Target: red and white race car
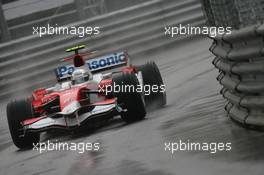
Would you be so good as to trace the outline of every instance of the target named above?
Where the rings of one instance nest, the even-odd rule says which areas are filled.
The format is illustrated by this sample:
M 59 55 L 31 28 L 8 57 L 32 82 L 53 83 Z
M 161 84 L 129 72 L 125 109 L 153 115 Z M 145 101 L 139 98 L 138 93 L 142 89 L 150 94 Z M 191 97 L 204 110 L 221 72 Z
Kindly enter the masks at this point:
M 118 115 L 126 122 L 132 122 L 143 119 L 146 114 L 146 106 L 154 104 L 157 106 L 162 106 L 166 104 L 166 93 L 162 78 L 158 68 L 154 62 L 149 62 L 143 65 L 137 66 L 130 65 L 127 52 L 119 52 L 108 55 L 95 58 L 84 59 L 90 52 L 81 54 L 77 51 L 85 47 L 82 45 L 67 49 L 68 52 L 76 52 L 73 56 L 64 59 L 65 61 L 72 60 L 74 65 L 61 66 L 55 70 L 58 82 L 54 87 L 43 89 L 38 89 L 32 92 L 32 96 L 24 99 L 11 101 L 7 106 L 7 117 L 10 131 L 14 144 L 19 148 L 32 147 L 34 143 L 39 142 L 41 132 L 53 129 L 71 129 L 78 128 L 87 124 L 91 124 L 95 121 L 106 120 Z M 113 70 L 108 73 L 107 70 Z

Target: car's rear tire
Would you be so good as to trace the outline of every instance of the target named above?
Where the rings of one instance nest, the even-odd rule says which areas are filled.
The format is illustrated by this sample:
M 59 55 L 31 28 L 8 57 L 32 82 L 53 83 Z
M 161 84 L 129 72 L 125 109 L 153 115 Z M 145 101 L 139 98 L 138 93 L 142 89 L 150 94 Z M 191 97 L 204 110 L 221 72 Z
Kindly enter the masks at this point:
M 155 62 L 151 61 L 152 62 L 147 62 L 146 64 L 138 66 L 136 66 L 137 71 L 139 71 L 142 73 L 143 83 L 145 85 L 150 85 L 152 88 L 155 84 L 155 86 L 162 87 L 165 89 L 165 86 L 163 82 L 162 77 L 158 68 Z M 166 92 L 164 89 L 164 91 L 160 89 L 158 90 L 160 91 L 156 92 L 151 91 L 149 95 L 145 95 L 145 99 L 147 107 L 148 106 L 152 106 L 161 107 L 165 105 L 167 100 L 166 97 Z
M 146 112 L 144 98 L 142 93 L 140 92 L 136 92 L 136 90 L 132 91 L 134 92 L 122 91 L 118 92 L 114 92 L 114 96 L 117 97 L 118 104 L 120 104 L 123 108 L 127 109 L 127 111 L 121 113 L 121 117 L 125 122 L 129 123 L 144 119 L 146 115 Z M 139 84 L 138 80 L 135 74 L 127 73 L 121 73 L 113 76 L 112 87 L 117 86 L 121 86 L 125 87 L 127 85 L 131 87 L 133 86 L 135 90 Z
M 21 122 L 27 119 L 32 118 L 33 118 L 33 115 L 32 106 L 29 100 L 24 99 L 22 100 L 11 101 L 7 106 L 7 117 L 10 133 L 13 141 L 16 146 L 21 149 L 33 147 L 33 143 L 35 143 L 39 142 L 40 137 L 40 133 L 25 133 L 24 137 Z

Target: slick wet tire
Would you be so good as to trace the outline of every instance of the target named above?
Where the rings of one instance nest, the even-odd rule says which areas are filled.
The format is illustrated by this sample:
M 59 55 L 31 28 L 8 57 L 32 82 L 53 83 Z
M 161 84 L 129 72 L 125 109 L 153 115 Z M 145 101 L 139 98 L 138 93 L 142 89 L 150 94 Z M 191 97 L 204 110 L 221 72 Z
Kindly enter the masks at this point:
M 40 137 L 40 133 L 25 133 L 24 137 L 21 122 L 25 120 L 33 117 L 33 115 L 32 106 L 29 100 L 22 99 L 24 100 L 21 100 L 13 101 L 7 104 L 7 117 L 10 133 L 13 141 L 16 146 L 21 149 L 33 147 L 33 143 L 35 143 L 39 142 Z
M 147 62 L 146 64 L 138 66 L 136 66 L 137 71 L 139 71 L 142 73 L 143 83 L 145 87 L 146 85 L 151 87 L 150 89 L 155 86 L 158 86 L 159 88 L 158 92 L 155 92 L 151 91 L 150 94 L 146 94 L 148 92 L 145 92 L 145 96 L 146 105 L 149 106 L 161 107 L 165 105 L 166 105 L 166 95 L 165 86 L 162 79 L 159 69 L 156 64 L 155 62 L 151 61 L 152 62 Z M 162 86 L 164 89 L 163 91 L 161 88 Z
M 117 99 L 118 103 L 122 108 L 128 110 L 126 111 L 121 113 L 121 117 L 125 122 L 129 123 L 144 119 L 146 115 L 145 103 L 143 95 L 141 92 L 136 92 L 136 90 L 130 91 L 128 91 L 128 88 L 126 90 L 122 90 L 118 92 L 114 92 L 114 95 Z M 112 87 L 118 86 L 120 87 L 129 87 L 135 89 L 136 89 L 139 84 L 137 77 L 132 73 L 118 73 L 120 74 L 116 74 L 113 76 Z

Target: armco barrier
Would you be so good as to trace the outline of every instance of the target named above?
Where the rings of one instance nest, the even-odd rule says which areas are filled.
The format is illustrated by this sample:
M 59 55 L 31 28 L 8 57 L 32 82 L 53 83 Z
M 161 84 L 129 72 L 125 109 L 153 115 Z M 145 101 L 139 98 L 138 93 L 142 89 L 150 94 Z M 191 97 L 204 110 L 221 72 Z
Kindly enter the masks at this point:
M 264 126 L 264 50 L 264 43 L 263 39 L 264 33 L 264 25 L 254 25 L 239 30 L 235 30 L 230 34 L 219 35 L 215 38 L 210 50 L 217 57 L 212 61 L 216 68 L 220 70 L 220 73 L 217 79 L 223 87 L 221 94 L 229 101 L 225 108 L 231 118 L 245 125 Z
M 15 39 L 31 35 L 33 31 L 31 31 L 33 26 L 46 26 L 48 23 L 51 24 L 65 25 L 79 20 L 79 13 L 81 10 L 77 11 L 75 2 L 72 2 L 65 5 L 63 1 L 60 6 L 36 12 L 23 16 L 10 19 L 7 22 L 12 39 Z M 88 0 L 81 0 L 81 5 L 85 13 L 85 18 L 91 18 L 99 14 L 104 14 L 102 13 L 110 12 L 126 7 L 138 4 L 144 0 L 115 0 L 114 2 L 111 0 L 99 1 L 88 2 Z M 36 4 L 33 6 L 37 6 L 39 2 L 32 2 L 32 4 Z M 24 9 L 21 6 L 21 10 L 18 6 L 18 8 L 14 8 L 19 11 Z M 10 10 L 14 12 L 14 9 Z
M 195 0 L 182 1 L 168 0 L 153 0 L 145 3 L 100 16 L 69 25 L 72 26 L 99 26 L 101 29 L 101 34 L 94 36 L 82 38 L 75 36 L 65 36 L 61 35 L 53 36 L 47 36 L 40 38 L 36 36 L 31 36 L 0 45 L 0 99 L 4 99 L 8 97 L 30 91 L 34 88 L 48 85 L 54 81 L 53 69 L 62 63 L 58 61 L 67 54 L 63 51 L 70 46 L 82 43 L 87 45 L 89 50 L 98 50 L 103 54 L 119 50 L 127 50 L 131 55 L 135 55 L 155 49 L 168 46 L 181 40 L 190 38 L 194 36 L 179 36 L 172 38 L 164 35 L 164 26 L 176 26 L 180 24 L 204 25 L 204 20 L 199 1 Z

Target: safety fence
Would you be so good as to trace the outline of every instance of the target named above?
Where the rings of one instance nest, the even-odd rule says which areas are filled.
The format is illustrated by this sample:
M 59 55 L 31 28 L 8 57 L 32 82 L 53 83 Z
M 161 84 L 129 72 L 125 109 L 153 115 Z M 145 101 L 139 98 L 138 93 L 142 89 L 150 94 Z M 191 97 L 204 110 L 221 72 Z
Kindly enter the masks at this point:
M 223 87 L 221 93 L 225 99 L 227 99 L 228 103 L 225 108 L 229 116 L 236 121 L 246 125 L 255 126 L 264 126 L 264 50 L 264 43 L 263 39 L 264 33 L 264 25 L 254 25 L 239 30 L 235 30 L 230 34 L 219 35 L 215 38 L 210 50 L 216 57 L 213 61 L 213 63 L 217 69 L 219 69 L 220 73 L 217 79 Z
M 81 38 L 73 35 L 46 35 L 42 37 L 32 36 L 23 38 L 0 45 L 0 99 L 8 98 L 26 93 L 37 87 L 46 86 L 55 82 L 54 68 L 61 64 L 60 59 L 66 56 L 64 49 L 81 43 L 87 45 L 87 50 L 96 50 L 103 54 L 121 50 L 127 50 L 129 54 L 133 56 L 168 46 L 187 39 L 193 39 L 193 36 L 179 36 L 172 38 L 164 35 L 164 27 L 169 26 L 177 26 L 180 24 L 185 25 L 190 24 L 194 26 L 203 25 L 205 21 L 202 13 L 200 1 L 194 0 L 180 1 L 170 0 L 154 0 L 120 10 L 111 13 L 97 16 L 68 26 L 99 26 L 101 31 L 100 35 L 95 35 Z
M 203 10 L 207 19 L 207 24 L 211 26 L 217 26 L 232 27 L 233 29 L 237 29 L 241 28 L 255 24 L 262 23 L 260 22 L 264 20 L 264 0 L 201 0 L 201 1 L 203 5 Z

